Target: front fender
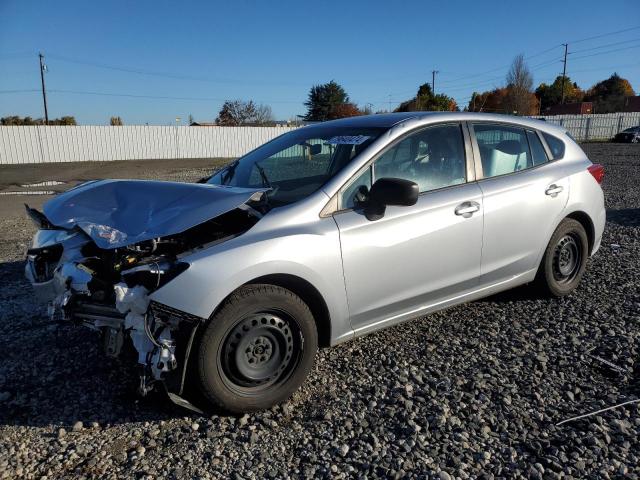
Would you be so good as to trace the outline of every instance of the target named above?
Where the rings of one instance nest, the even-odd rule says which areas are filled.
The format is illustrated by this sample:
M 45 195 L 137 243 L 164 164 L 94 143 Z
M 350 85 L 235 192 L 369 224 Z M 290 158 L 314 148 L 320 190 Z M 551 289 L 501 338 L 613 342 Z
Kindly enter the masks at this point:
M 189 269 L 149 296 L 153 300 L 201 318 L 208 318 L 231 293 L 241 286 L 263 276 L 277 274 L 287 274 L 302 278 L 314 286 L 323 297 L 328 308 L 331 320 L 332 343 L 352 335 L 342 269 L 338 229 L 332 218 L 317 220 L 312 226 L 285 229 L 276 235 L 258 229 L 250 231 L 239 237 L 180 259 L 190 264 Z

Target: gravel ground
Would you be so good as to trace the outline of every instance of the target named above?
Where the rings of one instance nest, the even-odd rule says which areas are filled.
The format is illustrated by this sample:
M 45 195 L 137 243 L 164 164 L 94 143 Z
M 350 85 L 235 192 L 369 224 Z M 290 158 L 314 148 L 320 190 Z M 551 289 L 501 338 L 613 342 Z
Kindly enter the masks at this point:
M 451 309 L 320 352 L 310 378 L 289 402 L 266 412 L 243 417 L 190 415 L 159 396 L 139 400 L 135 395 L 136 379 L 128 368 L 98 354 L 92 332 L 49 324 L 43 308 L 34 304 L 22 272 L 21 254 L 33 230 L 18 212 L 0 218 L 0 329 L 0 478 L 112 478 L 121 477 L 154 478 L 413 477 L 430 478 L 632 478 L 640 475 L 640 404 L 634 404 L 559 426 L 556 422 L 639 397 L 640 267 L 640 145 L 589 144 L 584 147 L 592 160 L 605 164 L 608 219 L 601 250 L 590 262 L 580 289 L 566 299 L 540 299 L 524 288 Z M 152 172 L 155 177 L 188 179 L 202 176 L 202 170 L 166 170 Z M 610 361 L 617 370 L 585 355 L 592 347 L 592 354 Z

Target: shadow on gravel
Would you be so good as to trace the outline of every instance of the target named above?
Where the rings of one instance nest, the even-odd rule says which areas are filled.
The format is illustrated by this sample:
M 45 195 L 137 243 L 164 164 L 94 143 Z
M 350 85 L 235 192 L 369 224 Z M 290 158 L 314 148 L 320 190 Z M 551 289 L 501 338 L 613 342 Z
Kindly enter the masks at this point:
M 607 212 L 607 221 L 618 225 L 630 227 L 636 227 L 640 226 L 640 208 L 625 208 L 627 209 L 609 210 Z
M 87 426 L 94 421 L 102 425 L 164 420 L 191 414 L 187 411 L 176 406 L 162 393 L 153 394 L 146 398 L 139 398 L 136 391 L 138 381 L 134 363 L 109 359 L 101 351 L 97 334 L 85 328 L 56 324 L 49 319 L 43 306 L 34 301 L 31 289 L 23 274 L 24 262 L 0 262 L 0 349 L 2 356 L 0 367 L 0 425 L 18 425 L 44 427 L 53 426 L 70 426 L 80 420 Z
M 490 296 L 475 301 L 477 302 L 482 303 L 488 302 L 489 303 L 507 303 L 511 302 L 540 300 L 548 298 L 538 292 L 535 287 L 530 284 L 526 284 L 506 291 L 500 292 Z

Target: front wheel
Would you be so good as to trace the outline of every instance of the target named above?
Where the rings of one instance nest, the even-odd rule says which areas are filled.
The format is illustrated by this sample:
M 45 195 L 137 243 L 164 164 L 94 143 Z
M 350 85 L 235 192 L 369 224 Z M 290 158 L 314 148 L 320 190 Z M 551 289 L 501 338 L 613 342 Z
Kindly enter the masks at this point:
M 239 289 L 229 297 L 221 308 L 211 319 L 204 332 L 200 343 L 198 368 L 201 389 L 206 398 L 213 404 L 230 412 L 237 413 L 266 409 L 287 399 L 302 384 L 313 364 L 317 347 L 317 332 L 314 319 L 307 305 L 297 296 L 290 291 L 273 285 L 248 285 Z
M 569 294 L 577 287 L 584 273 L 588 256 L 588 239 L 584 227 L 578 221 L 571 219 L 564 219 L 555 231 L 545 251 L 535 282 L 545 291 L 554 296 L 561 297 Z

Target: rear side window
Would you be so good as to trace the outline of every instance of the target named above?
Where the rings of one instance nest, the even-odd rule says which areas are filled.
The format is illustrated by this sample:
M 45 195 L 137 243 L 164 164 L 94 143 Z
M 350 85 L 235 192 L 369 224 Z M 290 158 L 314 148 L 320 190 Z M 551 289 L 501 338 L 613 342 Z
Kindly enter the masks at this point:
M 474 124 L 473 127 L 481 159 L 484 177 L 488 178 L 512 173 L 531 168 L 533 164 L 529 150 L 529 144 L 525 130 L 521 128 L 504 125 L 480 124 Z
M 533 165 L 536 166 L 547 162 L 548 160 L 545 150 L 538 136 L 535 132 L 527 130 L 527 136 L 532 156 Z
M 544 138 L 547 143 L 552 154 L 554 160 L 563 158 L 565 151 L 565 145 L 563 141 L 558 138 L 551 135 L 547 133 L 543 133 Z

